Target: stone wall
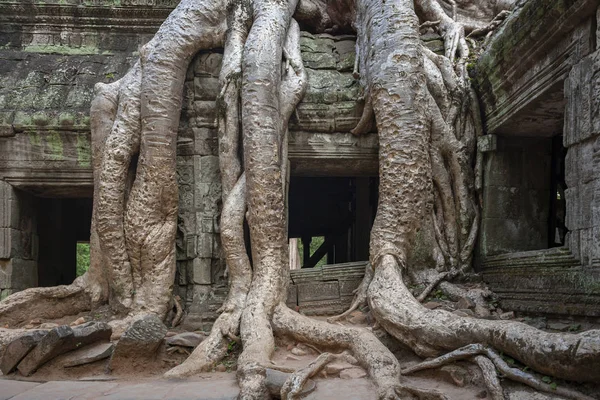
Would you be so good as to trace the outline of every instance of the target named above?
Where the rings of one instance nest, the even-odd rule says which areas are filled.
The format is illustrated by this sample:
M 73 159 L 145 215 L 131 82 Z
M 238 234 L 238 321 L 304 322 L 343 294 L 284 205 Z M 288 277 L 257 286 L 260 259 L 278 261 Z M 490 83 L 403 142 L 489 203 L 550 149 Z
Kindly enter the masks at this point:
M 503 307 L 520 311 L 600 316 L 600 280 L 598 257 L 600 210 L 599 170 L 600 126 L 598 33 L 598 2 L 589 0 L 528 0 L 513 14 L 495 35 L 474 69 L 485 118 L 486 135 L 480 140 L 480 150 L 485 152 L 484 192 L 481 233 L 478 247 L 477 266 L 492 289 L 500 295 Z M 566 227 L 568 231 L 564 248 L 548 249 L 548 210 L 555 188 L 550 185 L 551 176 L 557 172 L 551 170 L 552 139 L 562 135 L 566 150 L 565 171 Z
M 596 51 L 574 66 L 565 83 L 565 92 L 567 99 L 565 122 L 564 145 L 568 149 L 566 159 L 566 182 L 568 188 L 565 193 L 567 202 L 566 223 L 569 232 L 567 236 L 568 245 L 575 256 L 592 273 L 600 278 L 600 112 L 600 51 Z
M 39 242 L 37 232 L 37 221 L 35 209 L 37 205 L 35 198 L 27 193 L 16 190 L 8 183 L 0 180 L 0 300 L 16 291 L 38 285 L 37 263 Z
M 483 201 L 485 206 L 482 211 L 479 248 L 480 256 L 490 256 L 522 251 L 543 249 L 548 247 L 548 225 L 550 202 L 551 155 L 552 145 L 551 139 L 542 137 L 517 137 L 497 136 L 496 141 L 496 150 L 486 153 L 484 169 L 484 183 Z

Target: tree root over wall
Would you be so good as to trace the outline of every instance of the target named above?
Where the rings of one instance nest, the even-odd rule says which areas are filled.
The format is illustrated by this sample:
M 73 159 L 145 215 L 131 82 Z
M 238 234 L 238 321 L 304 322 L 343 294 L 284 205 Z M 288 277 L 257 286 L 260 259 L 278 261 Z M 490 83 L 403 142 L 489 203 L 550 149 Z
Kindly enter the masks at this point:
M 243 343 L 237 371 L 241 399 L 265 399 L 271 397 L 265 384 L 266 368 L 278 368 L 270 361 L 278 334 L 325 348 L 335 348 L 351 352 L 375 382 L 381 399 L 444 399 L 443 393 L 411 387 L 402 375 L 459 359 L 471 359 L 481 368 L 493 398 L 503 398 L 496 371 L 540 390 L 550 390 L 531 375 L 507 367 L 496 354 L 498 350 L 545 374 L 576 381 L 600 381 L 600 331 L 577 334 L 549 334 L 516 322 L 480 320 L 424 308 L 409 291 L 404 281 L 418 275 L 408 261 L 417 231 L 428 223 L 435 231 L 437 262 L 428 275 L 429 291 L 441 280 L 455 276 L 469 267 L 479 220 L 477 170 L 481 160 L 473 159 L 476 137 L 480 132 L 479 109 L 466 80 L 464 61 L 468 53 L 462 26 L 446 15 L 435 0 L 358 0 L 354 3 L 332 2 L 330 7 L 317 6 L 319 2 L 290 0 L 183 0 L 140 53 L 140 59 L 123 79 L 108 85 L 98 84 L 92 108 L 92 136 L 95 186 L 91 270 L 69 287 L 30 289 L 13 295 L 0 304 L 0 318 L 11 322 L 43 312 L 47 319 L 108 303 L 129 320 L 147 312 L 165 316 L 170 302 L 175 270 L 174 248 L 178 194 L 175 170 L 176 142 L 184 79 L 190 60 L 199 50 L 225 46 L 218 104 L 220 165 L 223 182 L 222 241 L 231 289 L 211 332 L 185 362 L 167 373 L 168 377 L 185 377 L 210 368 L 226 354 L 230 339 Z M 440 357 L 402 372 L 397 358 L 368 330 L 313 320 L 288 309 L 285 303 L 289 275 L 285 199 L 288 120 L 305 92 L 307 78 L 300 55 L 299 26 L 293 16 L 305 24 L 322 27 L 345 19 L 353 22 L 357 32 L 357 70 L 367 104 L 356 135 L 374 118 L 379 135 L 380 202 L 371 236 L 369 272 L 356 301 L 367 300 L 379 325 L 421 357 Z M 435 21 L 446 42 L 446 56 L 437 56 L 421 46 L 417 12 L 426 20 Z M 325 353 L 305 368 L 294 373 L 282 389 L 282 398 L 295 399 L 305 381 L 337 356 Z M 246 218 L 250 229 L 252 263 L 247 256 L 243 225 Z M 579 393 L 564 391 L 559 394 L 569 398 L 587 398 Z

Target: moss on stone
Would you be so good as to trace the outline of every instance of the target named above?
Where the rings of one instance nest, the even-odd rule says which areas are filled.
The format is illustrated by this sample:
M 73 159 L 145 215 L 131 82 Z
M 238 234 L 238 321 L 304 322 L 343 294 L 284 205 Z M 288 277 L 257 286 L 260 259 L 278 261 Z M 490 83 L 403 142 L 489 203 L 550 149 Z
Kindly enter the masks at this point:
M 62 139 L 60 133 L 57 131 L 52 130 L 47 133 L 44 137 L 49 153 L 51 159 L 55 161 L 59 161 L 64 159 L 64 151 Z
M 102 51 L 96 47 L 90 46 L 72 47 L 61 45 L 31 45 L 23 48 L 23 52 L 40 53 L 58 54 L 67 55 L 88 55 L 103 54 L 105 55 L 112 53 L 107 51 Z
M 87 133 L 77 133 L 77 162 L 79 166 L 85 167 L 89 167 L 91 164 L 91 148 L 90 135 Z

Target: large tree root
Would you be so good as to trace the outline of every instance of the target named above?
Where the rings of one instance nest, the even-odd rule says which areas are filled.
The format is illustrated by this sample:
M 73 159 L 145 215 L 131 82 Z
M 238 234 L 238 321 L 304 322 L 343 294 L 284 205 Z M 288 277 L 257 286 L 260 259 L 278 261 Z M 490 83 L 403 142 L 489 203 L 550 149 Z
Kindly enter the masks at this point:
M 554 387 L 531 374 L 509 366 L 500 355 L 490 348 L 479 344 L 473 344 L 453 351 L 432 360 L 426 361 L 405 369 L 401 372 L 405 375 L 411 374 L 415 372 L 427 369 L 438 368 L 446 364 L 462 360 L 474 358 L 478 365 L 483 366 L 484 376 L 490 376 L 490 370 L 486 360 L 491 361 L 497 370 L 507 378 L 526 385 L 540 391 L 559 395 L 569 399 L 578 400 L 592 400 L 594 399 L 576 391 L 567 388 L 559 387 Z M 497 382 L 493 382 L 492 385 L 497 388 Z M 493 381 L 493 378 L 487 378 L 488 381 Z
M 378 388 L 378 398 L 384 400 L 404 399 L 408 398 L 431 399 L 446 399 L 441 393 L 415 388 L 407 384 L 402 378 L 398 361 L 392 353 L 368 330 L 361 328 L 342 326 L 312 319 L 294 312 L 281 303 L 276 309 L 272 321 L 273 329 L 276 334 L 292 338 L 299 341 L 329 348 L 345 349 L 349 350 L 363 368 L 365 368 Z M 319 362 L 324 362 L 327 358 L 323 356 Z
M 53 287 L 43 287 L 27 289 L 10 296 L 0 303 L 0 320 L 3 325 L 15 326 L 35 318 L 50 319 L 59 318 L 68 315 L 74 315 L 91 309 L 91 300 L 89 295 L 85 290 L 82 280 L 78 279 L 73 284 Z
M 242 0 L 182 0 L 155 36 L 141 51 L 140 60 L 124 78 L 113 84 L 99 87 L 92 111 L 93 155 L 96 185 L 92 239 L 92 269 L 80 283 L 52 291 L 31 290 L 10 298 L 0 315 L 13 315 L 17 307 L 34 307 L 33 302 L 48 293 L 52 299 L 75 299 L 69 310 L 108 301 L 115 310 L 132 315 L 149 311 L 164 317 L 171 297 L 175 267 L 174 246 L 178 195 L 175 174 L 176 140 L 184 79 L 190 59 L 199 50 L 225 44 L 219 116 L 220 159 L 223 184 L 222 242 L 230 280 L 230 293 L 208 338 L 198 346 L 186 362 L 167 373 L 168 377 L 184 377 L 209 368 L 226 354 L 228 341 L 240 339 L 244 348 L 237 365 L 241 399 L 267 399 L 271 396 L 265 384 L 266 368 L 270 368 L 276 333 L 325 348 L 348 349 L 377 384 L 379 399 L 445 399 L 442 393 L 410 387 L 402 376 L 397 358 L 368 330 L 315 321 L 290 310 L 284 305 L 288 281 L 288 249 L 285 201 L 288 120 L 306 87 L 306 76 L 300 55 L 298 25 L 292 18 L 298 1 Z M 455 350 L 474 343 L 477 350 L 469 354 L 484 372 L 486 384 L 498 399 L 501 395 L 500 385 L 491 370 L 490 362 L 506 376 L 544 390 L 538 381 L 507 366 L 490 348 L 509 354 L 535 370 L 561 378 L 591 381 L 600 379 L 600 334 L 597 330 L 581 334 L 549 334 L 513 321 L 480 321 L 422 307 L 405 286 L 404 278 L 413 271 L 406 262 L 417 231 L 425 220 L 434 224 L 441 273 L 455 274 L 469 267 L 479 219 L 476 176 L 470 168 L 482 160 L 473 158 L 473 143 L 480 131 L 467 127 L 478 126 L 476 104 L 466 84 L 464 60 L 468 54 L 462 26 L 445 14 L 436 0 L 359 0 L 345 11 L 351 15 L 356 5 L 357 66 L 368 107 L 356 131 L 365 131 L 374 114 L 379 134 L 380 201 L 371 239 L 371 266 L 353 308 L 367 299 L 377 321 L 386 331 L 423 357 L 436 357 L 448 351 L 457 360 Z M 438 21 L 446 46 L 446 58 L 425 51 L 419 40 L 415 6 L 429 20 Z M 305 380 L 332 358 L 322 354 L 312 365 L 294 374 L 282 394 L 293 399 Z M 243 227 L 246 209 L 252 247 L 252 266 L 247 256 Z M 302 16 L 329 12 L 329 8 L 305 3 Z M 316 17 L 322 24 L 334 18 Z M 63 305 L 53 304 L 59 314 Z M 450 62 L 458 55 L 457 66 Z M 225 25 L 230 29 L 225 41 Z

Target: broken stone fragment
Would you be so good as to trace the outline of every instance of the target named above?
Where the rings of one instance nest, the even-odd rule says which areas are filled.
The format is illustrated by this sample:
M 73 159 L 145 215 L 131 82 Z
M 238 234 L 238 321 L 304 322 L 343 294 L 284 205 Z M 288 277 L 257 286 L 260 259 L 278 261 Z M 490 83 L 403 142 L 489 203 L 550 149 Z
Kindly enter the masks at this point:
M 74 328 L 65 325 L 57 327 L 51 330 L 43 337 L 35 348 L 29 352 L 19 364 L 17 368 L 22 375 L 27 376 L 31 375 L 41 366 L 57 356 L 95 342 L 100 341 L 108 341 L 112 331 L 108 324 L 101 322 L 90 322 Z
M 96 343 L 77 350 L 68 355 L 68 358 L 63 363 L 63 367 L 67 368 L 87 364 L 110 357 L 114 349 L 114 345 L 111 343 Z
M 204 340 L 205 336 L 198 334 L 194 332 L 183 332 L 174 336 L 168 337 L 165 340 L 166 343 L 171 346 L 177 346 L 190 347 L 195 348 Z
M 15 369 L 19 363 L 40 341 L 46 334 L 46 331 L 34 331 L 32 332 L 28 332 L 12 340 L 6 347 L 0 360 L 0 370 L 5 375 L 7 375 Z
M 42 323 L 39 327 L 39 328 L 44 329 L 53 329 L 59 326 L 59 325 L 55 323 L 51 323 L 47 322 L 49 323 Z
M 442 303 L 433 301 L 431 301 L 423 304 L 424 307 L 431 310 L 438 308 L 442 306 Z
M 119 340 L 113 352 L 109 365 L 109 369 L 113 370 L 118 368 L 123 363 L 130 364 L 132 359 L 149 359 L 154 357 L 156 352 L 167 332 L 167 328 L 159 317 L 154 314 L 148 314 L 136 320 L 132 324 L 124 333 Z
M 474 309 L 476 305 L 476 303 L 471 299 L 467 297 L 463 296 L 459 300 L 456 305 L 457 309 Z
M 292 349 L 291 352 L 293 355 L 301 357 L 307 355 L 307 353 L 306 351 L 301 349 L 297 347 L 296 347 Z
M 77 326 L 82 324 L 86 322 L 85 318 L 83 317 L 81 317 L 75 320 L 76 321 L 71 322 L 70 326 Z

